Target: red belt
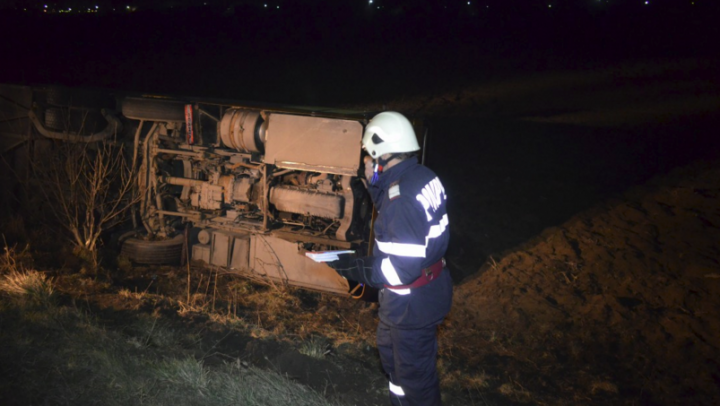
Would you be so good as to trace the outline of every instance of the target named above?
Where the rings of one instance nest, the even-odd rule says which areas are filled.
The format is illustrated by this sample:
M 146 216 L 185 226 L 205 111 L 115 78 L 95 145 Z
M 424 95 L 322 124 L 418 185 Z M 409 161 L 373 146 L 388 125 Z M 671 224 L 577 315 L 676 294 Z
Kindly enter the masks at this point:
M 425 285 L 429 283 L 438 277 L 441 273 L 445 265 L 445 260 L 443 257 L 442 259 L 430 266 L 422 270 L 422 275 L 413 282 L 409 284 L 405 285 L 400 285 L 392 286 L 385 284 L 384 287 L 393 290 L 410 289 L 417 288 Z

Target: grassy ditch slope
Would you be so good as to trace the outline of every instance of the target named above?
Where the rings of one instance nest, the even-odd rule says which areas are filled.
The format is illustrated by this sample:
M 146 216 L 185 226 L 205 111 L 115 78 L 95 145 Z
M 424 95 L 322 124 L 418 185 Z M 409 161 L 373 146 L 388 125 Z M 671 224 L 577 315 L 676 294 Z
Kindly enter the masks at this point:
M 96 316 L 69 303 L 61 305 L 61 299 L 53 287 L 53 282 L 43 273 L 24 268 L 13 250 L 5 250 L 0 277 L 0 397 L 0 405 L 52 404 L 93 405 L 224 405 L 231 404 L 254 405 L 327 405 L 332 404 L 320 394 L 290 380 L 287 376 L 256 367 L 238 359 L 229 358 L 209 365 L 197 354 L 198 337 L 192 333 L 175 330 L 156 317 L 140 313 L 126 324 L 114 327 L 101 322 Z

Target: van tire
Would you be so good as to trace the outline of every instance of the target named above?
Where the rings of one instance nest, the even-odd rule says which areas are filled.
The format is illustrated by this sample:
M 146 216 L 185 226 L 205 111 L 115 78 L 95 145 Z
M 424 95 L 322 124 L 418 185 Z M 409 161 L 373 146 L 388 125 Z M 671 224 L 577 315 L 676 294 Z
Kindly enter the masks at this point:
M 75 134 L 88 135 L 101 131 L 106 127 L 108 123 L 99 111 L 72 109 L 65 109 L 54 107 L 45 109 L 45 126 L 50 129 L 58 131 L 68 131 Z
M 121 255 L 124 256 L 134 263 L 138 264 L 155 265 L 180 265 L 183 250 L 184 238 L 184 234 L 179 234 L 164 240 L 151 241 L 136 237 L 128 238 L 124 241 L 121 250 Z
M 125 98 L 122 102 L 122 114 L 126 117 L 133 120 L 184 122 L 185 120 L 185 103 L 177 101 L 160 100 L 137 98 Z

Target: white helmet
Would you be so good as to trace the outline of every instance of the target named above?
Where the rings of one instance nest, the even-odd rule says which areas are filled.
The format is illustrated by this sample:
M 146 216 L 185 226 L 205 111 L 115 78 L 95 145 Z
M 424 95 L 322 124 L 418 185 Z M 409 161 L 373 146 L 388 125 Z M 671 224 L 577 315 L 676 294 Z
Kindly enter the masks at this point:
M 400 113 L 388 111 L 380 113 L 371 119 L 366 127 L 362 141 L 362 146 L 372 158 L 376 159 L 384 154 L 409 152 L 418 151 L 420 148 L 413 127 L 407 118 Z

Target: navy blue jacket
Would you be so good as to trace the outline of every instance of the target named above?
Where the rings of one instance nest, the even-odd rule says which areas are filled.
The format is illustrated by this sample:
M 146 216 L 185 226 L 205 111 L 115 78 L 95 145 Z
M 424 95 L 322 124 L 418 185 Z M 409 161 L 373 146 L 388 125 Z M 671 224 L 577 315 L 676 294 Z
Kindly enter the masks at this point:
M 368 188 L 378 213 L 374 224 L 375 244 L 372 260 L 372 284 L 380 289 L 385 285 L 397 286 L 410 284 L 422 275 L 422 270 L 439 261 L 445 254 L 449 241 L 449 226 L 445 191 L 438 177 L 430 169 L 419 164 L 416 158 L 409 158 L 397 164 L 381 174 L 377 182 Z M 439 324 L 450 309 L 452 298 L 452 281 L 446 268 L 439 277 L 428 284 L 418 288 L 398 290 L 383 288 L 379 294 L 380 307 L 379 316 L 382 322 L 400 328 L 420 328 Z

